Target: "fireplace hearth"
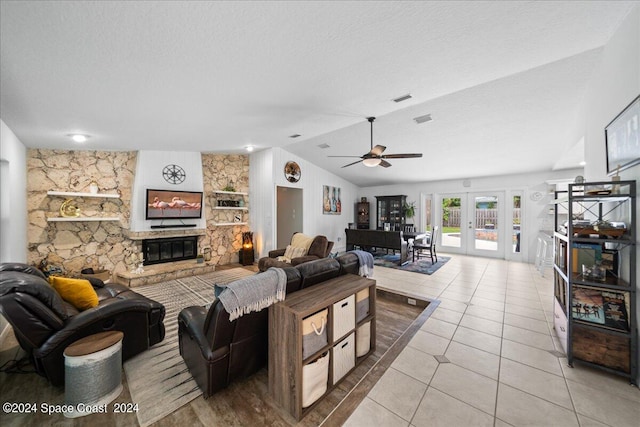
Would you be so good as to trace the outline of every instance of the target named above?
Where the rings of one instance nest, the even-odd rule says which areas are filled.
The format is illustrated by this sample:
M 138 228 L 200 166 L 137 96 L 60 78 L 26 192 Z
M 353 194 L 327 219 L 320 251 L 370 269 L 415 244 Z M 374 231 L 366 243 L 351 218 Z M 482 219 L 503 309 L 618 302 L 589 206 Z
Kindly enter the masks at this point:
M 144 255 L 144 265 L 150 265 L 192 259 L 196 258 L 198 251 L 198 236 L 184 236 L 182 237 L 163 238 L 153 239 L 147 239 L 142 241 L 142 251 Z

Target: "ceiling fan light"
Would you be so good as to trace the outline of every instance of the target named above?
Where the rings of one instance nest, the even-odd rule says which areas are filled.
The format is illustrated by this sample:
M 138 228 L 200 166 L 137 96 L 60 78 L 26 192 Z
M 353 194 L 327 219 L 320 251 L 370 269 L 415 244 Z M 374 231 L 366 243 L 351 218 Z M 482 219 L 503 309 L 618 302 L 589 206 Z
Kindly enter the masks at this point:
M 368 158 L 363 160 L 363 164 L 368 167 L 373 167 L 377 166 L 381 163 L 381 159 L 379 158 Z

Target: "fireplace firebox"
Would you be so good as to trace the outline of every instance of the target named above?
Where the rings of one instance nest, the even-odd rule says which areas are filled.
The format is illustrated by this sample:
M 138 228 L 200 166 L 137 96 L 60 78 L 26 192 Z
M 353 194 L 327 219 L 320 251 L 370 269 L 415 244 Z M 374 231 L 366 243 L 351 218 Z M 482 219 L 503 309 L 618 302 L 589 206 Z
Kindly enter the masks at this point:
M 177 261 L 191 259 L 195 259 L 198 252 L 197 244 L 198 236 L 186 236 L 182 237 L 163 238 L 142 240 L 142 252 L 144 255 L 144 265 L 149 265 Z

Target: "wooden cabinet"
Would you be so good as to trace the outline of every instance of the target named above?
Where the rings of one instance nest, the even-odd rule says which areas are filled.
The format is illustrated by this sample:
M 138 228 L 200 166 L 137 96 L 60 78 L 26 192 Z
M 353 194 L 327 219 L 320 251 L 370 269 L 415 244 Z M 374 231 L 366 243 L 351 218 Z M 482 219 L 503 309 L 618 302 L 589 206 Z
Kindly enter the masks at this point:
M 376 204 L 376 230 L 385 230 L 386 225 L 388 224 L 388 231 L 402 231 L 406 222 L 406 218 L 404 210 L 404 206 L 406 202 L 406 195 L 397 195 L 393 196 L 376 196 L 377 201 Z
M 310 410 L 362 361 L 375 350 L 375 322 L 376 314 L 375 307 L 376 285 L 374 280 L 351 274 L 346 274 L 309 288 L 304 289 L 287 296 L 286 300 L 271 306 L 269 310 L 269 392 L 283 408 L 299 420 Z M 322 341 L 318 348 L 304 357 L 303 348 L 303 320 L 324 310 L 327 310 L 326 331 L 326 341 Z M 302 377 L 309 378 L 308 371 L 316 363 L 322 363 L 326 370 L 326 376 L 319 381 L 317 375 L 313 375 L 314 381 L 322 386 L 321 392 L 316 392 L 310 402 L 307 393 L 302 390 L 306 387 Z M 362 297 L 368 293 L 368 299 Z M 321 329 L 321 325 L 313 325 Z
M 567 192 L 556 192 L 554 247 L 554 328 L 565 351 L 570 367 L 576 361 L 628 378 L 630 382 L 635 384 L 638 372 L 638 337 L 636 315 L 636 201 L 636 181 L 618 181 L 570 184 Z
M 356 205 L 356 229 L 370 229 L 370 202 L 357 202 Z

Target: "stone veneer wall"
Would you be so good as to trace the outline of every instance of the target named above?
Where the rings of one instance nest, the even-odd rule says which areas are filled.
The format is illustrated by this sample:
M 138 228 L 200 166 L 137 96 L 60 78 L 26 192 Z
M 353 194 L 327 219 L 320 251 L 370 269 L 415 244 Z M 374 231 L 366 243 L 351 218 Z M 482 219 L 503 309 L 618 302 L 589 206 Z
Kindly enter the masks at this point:
M 78 273 L 82 268 L 107 269 L 113 272 L 132 270 L 131 254 L 141 251 L 141 236 L 129 232 L 129 220 L 131 209 L 131 195 L 135 172 L 137 152 L 79 151 L 30 149 L 27 154 L 28 230 L 28 262 L 36 265 L 43 261 L 50 264 L 62 266 L 67 273 Z M 233 222 L 233 214 L 240 213 L 245 221 L 249 215 L 240 211 L 214 210 L 216 199 L 212 191 L 222 189 L 231 181 L 238 191 L 248 192 L 249 161 L 247 155 L 220 155 L 202 154 L 205 201 L 206 232 L 198 231 L 200 249 L 211 247 L 212 264 L 225 264 L 238 261 L 238 251 L 241 246 L 241 232 L 247 230 L 248 226 L 215 226 L 216 222 Z M 49 190 L 77 192 L 88 192 L 89 184 L 93 178 L 98 182 L 100 193 L 119 193 L 122 198 L 74 198 L 74 202 L 81 210 L 81 216 L 117 216 L 121 221 L 47 222 L 47 217 L 59 215 L 58 210 L 66 198 L 46 195 Z M 146 238 L 163 237 L 180 232 L 176 230 L 144 233 Z M 248 207 L 248 196 L 244 200 Z
M 234 222 L 234 215 L 241 215 L 242 222 L 248 222 L 248 211 L 232 210 L 217 210 L 213 209 L 217 204 L 217 198 L 244 200 L 245 206 L 249 208 L 249 201 L 248 196 L 224 196 L 213 194 L 214 190 L 221 190 L 229 184 L 233 185 L 236 192 L 249 192 L 249 155 L 232 155 L 206 154 L 202 153 L 202 164 L 204 184 L 205 209 L 207 229 L 206 235 L 199 239 L 200 250 L 207 246 L 211 248 L 212 261 L 216 264 L 225 264 L 238 262 L 238 252 L 242 246 L 242 232 L 250 230 L 247 225 L 219 226 L 214 224 L 223 222 L 227 223 Z

